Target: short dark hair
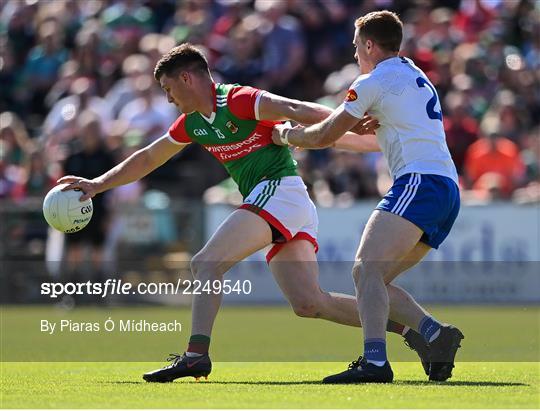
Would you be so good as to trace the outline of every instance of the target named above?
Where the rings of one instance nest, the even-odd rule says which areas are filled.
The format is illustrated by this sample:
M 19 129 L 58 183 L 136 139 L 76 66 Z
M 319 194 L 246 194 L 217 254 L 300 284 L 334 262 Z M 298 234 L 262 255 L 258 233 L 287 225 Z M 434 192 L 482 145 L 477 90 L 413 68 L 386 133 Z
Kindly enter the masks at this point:
M 359 34 L 363 41 L 370 39 L 376 43 L 382 48 L 388 51 L 398 52 L 400 48 L 403 36 L 403 24 L 397 14 L 387 10 L 371 12 L 359 18 L 355 21 L 355 25 L 359 30 Z
M 189 43 L 184 43 L 173 48 L 167 53 L 160 58 L 155 67 L 154 72 L 154 76 L 157 81 L 165 74 L 171 76 L 175 75 L 182 70 L 205 73 L 209 74 L 208 62 L 202 52 L 195 46 Z

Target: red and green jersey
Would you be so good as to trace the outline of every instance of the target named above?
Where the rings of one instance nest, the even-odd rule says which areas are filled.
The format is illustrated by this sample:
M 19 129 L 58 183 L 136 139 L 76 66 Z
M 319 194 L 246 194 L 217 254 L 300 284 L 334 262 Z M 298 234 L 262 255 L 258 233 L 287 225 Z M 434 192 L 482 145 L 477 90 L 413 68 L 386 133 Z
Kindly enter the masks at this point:
M 220 161 L 237 184 L 244 199 L 260 181 L 296 175 L 296 165 L 287 147 L 274 145 L 272 141 L 272 129 L 276 122 L 259 120 L 258 109 L 258 103 L 263 91 L 250 87 L 225 84 L 214 84 L 214 111 L 209 118 L 198 112 L 181 115 L 170 128 L 168 133 L 171 140 L 178 143 L 185 143 L 196 142 L 200 144 Z

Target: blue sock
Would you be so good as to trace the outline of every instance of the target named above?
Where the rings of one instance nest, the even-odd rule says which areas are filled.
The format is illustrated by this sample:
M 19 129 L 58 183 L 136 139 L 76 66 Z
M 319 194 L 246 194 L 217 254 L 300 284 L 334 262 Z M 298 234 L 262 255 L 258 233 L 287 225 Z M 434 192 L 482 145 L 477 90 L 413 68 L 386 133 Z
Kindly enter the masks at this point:
M 373 339 L 366 339 L 364 342 L 364 358 L 369 362 L 374 363 L 377 365 L 382 366 L 387 360 L 386 345 L 386 341 L 383 339 L 371 338 Z
M 419 327 L 419 331 L 421 335 L 425 338 L 426 342 L 430 343 L 437 338 L 440 333 L 441 324 L 434 319 L 434 318 L 429 316 L 425 316 L 420 322 Z

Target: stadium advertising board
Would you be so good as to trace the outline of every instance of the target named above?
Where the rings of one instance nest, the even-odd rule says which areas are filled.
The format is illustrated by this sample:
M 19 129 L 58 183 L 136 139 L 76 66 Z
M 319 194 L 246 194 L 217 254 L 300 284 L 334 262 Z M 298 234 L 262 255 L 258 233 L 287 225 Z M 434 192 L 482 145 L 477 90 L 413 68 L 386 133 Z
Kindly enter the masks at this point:
M 396 281 L 421 301 L 435 303 L 538 303 L 540 298 L 537 292 L 540 287 L 540 277 L 537 269 L 540 258 L 539 232 L 540 214 L 536 206 L 520 206 L 506 203 L 483 206 L 463 206 L 455 226 L 447 239 L 438 250 L 431 251 L 426 260 Z M 350 274 L 356 249 L 362 230 L 375 203 L 363 202 L 348 208 L 319 208 L 319 251 L 320 279 L 322 287 L 342 292 L 355 293 Z M 253 283 L 253 291 L 250 295 L 228 296 L 225 301 L 243 303 L 272 303 L 285 302 L 270 273 L 258 266 L 264 259 L 264 253 L 259 253 L 229 273 L 233 279 L 250 279 Z M 230 212 L 231 208 L 225 205 L 213 205 L 206 208 L 206 239 Z

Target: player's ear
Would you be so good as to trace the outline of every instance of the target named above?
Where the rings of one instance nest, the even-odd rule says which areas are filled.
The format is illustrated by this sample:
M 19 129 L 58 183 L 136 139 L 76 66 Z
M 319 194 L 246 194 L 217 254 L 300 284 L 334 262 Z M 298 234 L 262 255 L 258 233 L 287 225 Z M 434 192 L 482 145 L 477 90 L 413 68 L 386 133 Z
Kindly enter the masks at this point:
M 180 80 L 181 80 L 186 84 L 192 83 L 191 82 L 191 76 L 189 72 L 187 71 L 182 71 L 180 74 Z
M 365 44 L 366 45 L 366 49 L 368 52 L 372 51 L 373 47 L 374 44 L 372 40 L 368 39 Z

